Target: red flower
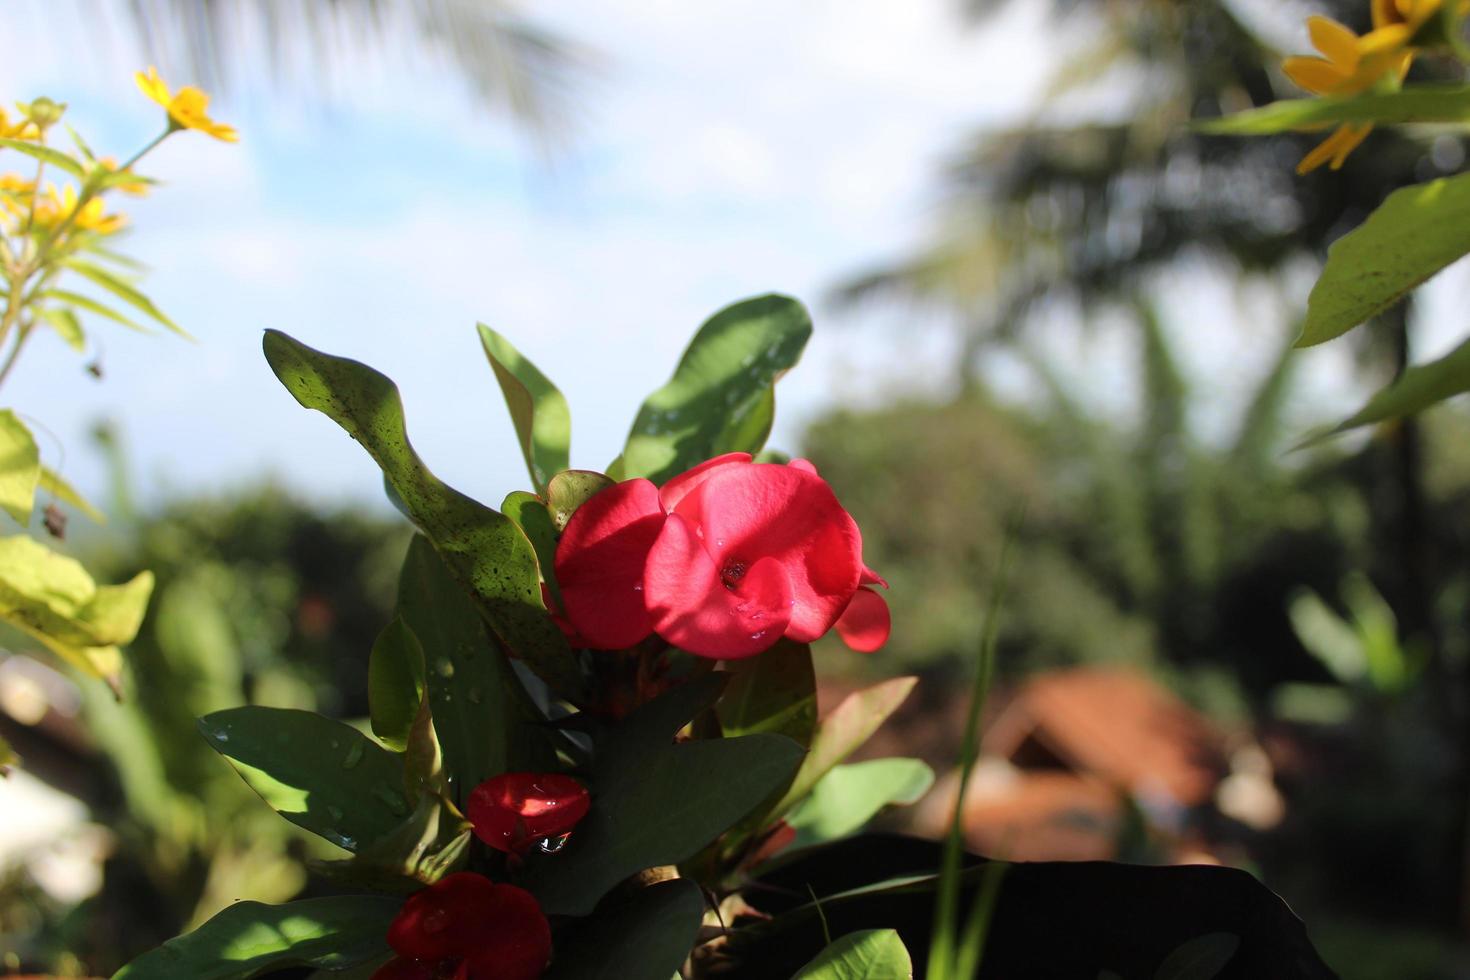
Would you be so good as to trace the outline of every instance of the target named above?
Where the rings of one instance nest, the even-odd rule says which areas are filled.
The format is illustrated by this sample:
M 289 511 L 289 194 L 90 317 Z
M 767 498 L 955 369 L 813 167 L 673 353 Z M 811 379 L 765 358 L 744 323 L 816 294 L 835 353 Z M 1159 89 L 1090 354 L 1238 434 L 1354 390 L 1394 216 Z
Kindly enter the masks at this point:
M 541 976 L 549 960 L 552 948 L 550 927 L 534 896 L 515 885 L 498 884 L 472 872 L 458 872 L 410 896 L 389 927 L 387 941 L 398 957 L 376 971 L 372 980 L 533 980 Z
M 736 452 L 702 463 L 658 488 L 645 479 L 627 480 L 597 494 L 575 511 L 559 543 L 554 566 L 567 618 L 577 633 L 597 649 L 629 648 L 653 632 L 681 649 L 710 658 L 740 658 L 763 652 L 782 637 L 810 643 L 835 626 L 853 648 L 871 652 L 888 638 L 887 604 L 864 584 L 885 584 L 862 563 L 860 530 L 812 465 L 801 459 L 786 465 L 752 463 L 750 455 Z
M 589 792 L 576 780 L 568 776 L 552 773 L 507 773 L 484 781 L 472 791 L 466 804 L 466 815 L 479 838 L 493 848 L 509 853 L 522 853 L 539 840 L 560 837 L 570 832 L 590 809 Z

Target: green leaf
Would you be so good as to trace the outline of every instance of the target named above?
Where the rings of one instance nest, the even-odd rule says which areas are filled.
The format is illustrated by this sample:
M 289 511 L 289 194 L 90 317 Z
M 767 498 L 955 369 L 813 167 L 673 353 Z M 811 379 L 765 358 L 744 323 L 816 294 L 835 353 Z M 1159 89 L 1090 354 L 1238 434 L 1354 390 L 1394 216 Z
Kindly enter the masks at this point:
M 41 473 L 38 448 L 29 429 L 11 409 L 0 410 L 0 507 L 22 526 L 28 525 L 34 502 L 34 497 Z
M 724 734 L 729 737 L 758 733 L 773 733 L 787 736 L 804 747 L 810 743 L 817 724 L 815 675 L 809 646 L 782 639 L 770 649 L 755 657 L 728 662 L 725 669 L 732 677 L 716 709 Z
M 423 650 L 417 638 L 400 617 L 395 617 L 376 639 L 370 655 L 368 682 L 371 726 L 374 734 L 391 749 L 402 752 L 405 748 L 425 695 L 425 671 Z
M 600 906 L 594 916 L 558 935 L 556 957 L 546 980 L 663 980 L 676 975 L 695 943 L 706 905 L 700 887 L 691 879 L 677 877 L 637 889 L 627 900 L 611 907 Z
M 421 793 L 413 812 L 389 834 L 361 847 L 349 859 L 311 863 L 312 869 L 339 882 L 376 891 L 407 894 L 462 868 L 468 860 L 472 826 L 451 808 L 444 797 L 431 793 Z
M 399 900 L 378 896 L 341 896 L 309 899 L 273 906 L 246 900 L 230 906 L 193 931 L 173 939 L 131 962 L 115 974 L 112 980 L 243 980 L 288 966 L 314 966 L 340 970 L 386 953 L 386 930 L 402 904 Z
M 1399 378 L 1372 396 L 1361 409 L 1335 426 L 1313 433 L 1299 443 L 1295 448 L 1302 448 L 1319 443 L 1333 436 L 1354 428 L 1417 413 L 1443 400 L 1470 390 L 1470 340 L 1466 340 L 1444 357 L 1429 363 L 1408 368 Z
M 522 355 L 500 334 L 481 323 L 478 328 L 482 345 L 506 400 L 532 482 L 538 491 L 544 491 L 553 475 L 569 467 L 570 413 L 565 397 L 531 362 Z
M 81 163 L 70 156 L 54 148 L 31 142 L 7 138 L 0 138 L 0 148 L 11 149 L 60 169 L 80 180 L 85 180 L 86 173 Z
M 148 297 L 110 271 L 91 263 L 71 257 L 62 264 L 76 272 L 120 299 L 156 320 L 172 331 L 188 339 L 193 339 L 190 335 L 159 310 Z
M 766 295 L 737 303 L 718 312 L 701 327 L 681 359 L 672 379 L 644 402 L 634 422 L 618 469 L 619 479 L 645 477 L 659 483 L 711 457 L 732 451 L 758 452 L 769 432 L 774 407 L 773 384 L 797 361 L 812 331 L 809 313 L 795 300 L 781 295 Z
M 584 503 L 598 492 L 612 485 L 614 481 L 602 473 L 584 470 L 568 470 L 556 474 L 549 483 L 546 496 L 546 506 L 558 535 L 563 531 L 574 512 Z
M 835 941 L 793 976 L 792 980 L 902 980 L 913 976 L 912 960 L 898 933 L 891 929 L 875 929 L 851 933 Z
M 715 702 L 726 679 L 715 673 L 700 676 L 645 705 L 597 738 L 590 790 L 594 804 L 564 850 L 528 869 L 527 884 L 549 914 L 588 915 L 608 890 L 631 875 L 652 867 L 676 864 L 691 857 L 789 781 L 802 756 L 800 746 L 781 736 L 764 734 L 674 743 L 674 736 L 685 723 Z
M 19 764 L 20 759 L 8 742 L 0 736 L 0 777 L 8 776 L 10 768 Z
M 106 517 L 58 474 L 42 464 L 38 488 L 80 511 L 98 524 L 106 524 Z
M 1326 265 L 1309 296 L 1307 316 L 1297 347 L 1306 347 L 1335 338 L 1392 305 L 1413 288 L 1470 251 L 1470 172 L 1396 190 L 1358 227 L 1339 238 L 1329 249 Z
M 133 641 L 153 587 L 153 575 L 145 570 L 123 585 L 97 586 L 85 569 L 73 559 L 55 553 L 24 534 L 0 540 L 0 619 L 28 633 L 64 660 L 88 674 L 108 681 L 116 689 L 122 659 L 117 645 Z
M 526 491 L 512 491 L 502 503 L 501 510 L 525 534 L 535 553 L 541 578 L 548 588 L 555 606 L 561 607 L 561 597 L 554 573 L 554 561 L 558 535 L 547 507 L 540 497 Z
M 850 695 L 820 723 L 796 777 L 782 798 L 770 811 L 769 818 L 778 818 L 785 815 L 797 802 L 804 798 L 829 771 L 864 743 L 906 698 L 917 682 L 916 677 L 902 677 L 889 680 Z
M 411 811 L 403 793 L 403 757 L 387 751 L 349 725 L 304 710 L 246 706 L 210 713 L 199 720 L 199 727 L 213 749 L 228 758 L 245 782 L 285 819 L 352 852 L 394 831 Z
M 927 792 L 934 782 L 934 772 L 921 760 L 904 758 L 886 758 L 833 767 L 814 787 L 810 795 L 787 815 L 786 822 L 798 831 L 792 847 L 802 847 L 837 839 L 859 830 L 885 806 L 912 804 Z
M 1154 975 L 1154 980 L 1213 980 L 1220 975 L 1240 947 L 1240 937 L 1230 933 L 1212 933 L 1199 936 L 1182 944 L 1167 956 Z
M 463 587 L 473 595 L 498 638 L 558 693 L 575 701 L 583 689 L 582 672 L 564 637 L 547 616 L 540 594 L 536 557 L 527 537 L 505 516 L 452 489 L 432 474 L 408 442 L 402 405 L 396 386 L 381 374 L 355 361 L 322 354 L 276 331 L 267 331 L 264 340 L 265 355 L 280 381 L 304 407 L 324 412 L 364 446 Z M 414 628 L 422 642 L 428 643 L 421 630 Z
M 427 539 L 416 535 L 410 543 L 399 582 L 397 613 L 422 644 L 428 695 L 453 797 L 462 809 L 469 792 L 486 779 L 507 771 L 544 771 L 555 767 L 555 756 L 545 733 L 544 720 L 530 705 L 506 656 L 494 642 L 476 608 Z
M 85 333 L 75 313 L 70 308 L 52 308 L 40 309 L 39 315 L 42 320 L 52 327 L 68 346 L 79 352 L 85 350 Z
M 88 311 L 111 320 L 141 333 L 152 334 L 153 330 L 127 317 L 121 313 L 85 295 L 65 290 L 52 289 L 44 292 L 43 297 Z
M 1195 123 L 1193 128 L 1204 133 L 1234 135 L 1262 135 L 1294 130 L 1319 129 L 1342 123 L 1470 123 L 1470 86 L 1456 84 L 1415 86 L 1388 93 L 1369 93 L 1343 98 L 1313 98 L 1281 100 L 1263 107 Z

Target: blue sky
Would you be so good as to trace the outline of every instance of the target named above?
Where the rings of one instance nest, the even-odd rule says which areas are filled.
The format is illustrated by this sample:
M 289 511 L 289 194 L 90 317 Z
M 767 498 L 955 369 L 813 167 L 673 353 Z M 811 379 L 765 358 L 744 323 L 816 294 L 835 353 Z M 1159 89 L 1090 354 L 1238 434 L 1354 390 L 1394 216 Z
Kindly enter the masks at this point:
M 93 418 L 110 415 L 124 427 L 145 496 L 229 488 L 270 473 L 319 498 L 380 499 L 372 463 L 325 418 L 300 410 L 269 373 L 258 350 L 261 330 L 279 327 L 311 345 L 376 365 L 401 385 L 415 444 L 437 473 L 490 502 L 525 482 L 507 420 L 473 334 L 477 320 L 504 332 L 569 394 L 574 414 L 574 465 L 598 468 L 616 454 L 639 400 L 666 378 L 694 327 L 722 304 L 762 291 L 788 291 L 812 305 L 819 327 L 802 365 L 782 382 L 777 440 L 794 445 L 804 421 L 833 401 L 871 399 L 896 387 L 931 387 L 948 354 L 945 340 L 900 311 L 838 318 L 821 300 L 835 280 L 915 243 L 932 217 L 934 170 L 970 126 L 1021 116 L 1047 69 L 1033 5 L 1019 5 L 987 31 L 962 31 L 950 2 L 684 3 L 649 0 L 537 4 L 537 15 L 591 52 L 591 66 L 577 82 L 572 129 L 549 165 L 532 140 L 469 98 L 460 79 L 412 54 L 351 53 L 338 64 L 326 98 L 263 82 L 215 102 L 216 116 L 238 126 L 244 139 L 233 147 L 191 132 L 174 135 L 143 168 L 166 184 L 136 207 L 127 249 L 150 264 L 147 291 L 200 341 L 138 336 L 98 323 L 105 382 L 92 383 L 78 358 L 49 336 L 34 343 L 3 395 L 67 446 L 66 474 L 95 491 L 102 475 L 83 434 Z M 18 28 L 28 38 L 0 68 L 0 94 L 9 99 L 47 94 L 70 103 L 69 119 L 100 151 L 124 156 L 156 131 L 160 114 L 131 85 L 140 56 L 120 40 L 109 57 L 79 57 L 68 39 L 78 29 L 104 30 L 89 3 L 21 1 Z

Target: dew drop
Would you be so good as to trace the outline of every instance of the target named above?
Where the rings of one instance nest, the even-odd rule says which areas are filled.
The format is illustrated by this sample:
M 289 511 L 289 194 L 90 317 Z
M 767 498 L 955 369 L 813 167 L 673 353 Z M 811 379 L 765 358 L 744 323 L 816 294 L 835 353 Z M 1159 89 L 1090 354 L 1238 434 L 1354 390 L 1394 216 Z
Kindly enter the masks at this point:
M 363 742 L 354 742 L 350 747 L 342 763 L 342 768 L 349 769 L 354 768 L 362 759 L 364 753 Z
M 337 821 L 341 820 L 345 814 L 340 807 L 329 805 L 327 811 L 332 820 Z
M 440 677 L 447 679 L 453 677 L 455 670 L 453 663 L 447 658 L 440 658 L 436 664 L 436 670 Z
M 550 837 L 542 839 L 539 843 L 540 850 L 545 853 L 557 853 L 565 847 L 570 838 L 571 834 L 567 833 L 556 837 Z
M 213 734 L 214 739 L 220 742 L 227 742 L 229 739 L 228 733 L 223 730 L 216 730 Z

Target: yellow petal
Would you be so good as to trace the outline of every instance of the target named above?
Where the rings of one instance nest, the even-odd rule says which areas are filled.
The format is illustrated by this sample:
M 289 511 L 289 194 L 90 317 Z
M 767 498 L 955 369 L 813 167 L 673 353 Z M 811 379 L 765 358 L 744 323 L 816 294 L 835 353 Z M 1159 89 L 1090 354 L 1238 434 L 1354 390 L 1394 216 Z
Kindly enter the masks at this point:
M 1322 16 L 1312 16 L 1306 21 L 1313 46 L 1335 65 L 1350 73 L 1354 70 L 1358 61 L 1357 35 L 1347 27 L 1330 18 Z
M 1362 143 L 1372 129 L 1372 124 L 1362 124 L 1358 125 L 1345 125 L 1337 131 L 1338 142 L 1330 164 L 1330 169 L 1337 170 L 1341 168 L 1348 155 Z
M 1304 175 L 1324 165 L 1336 155 L 1339 143 L 1346 127 L 1343 126 L 1334 131 L 1331 135 L 1302 158 L 1296 169 L 1297 175 Z
M 1282 69 L 1292 81 L 1302 88 L 1315 94 L 1323 94 L 1331 92 L 1342 85 L 1347 79 L 1349 75 L 1333 64 L 1321 58 L 1300 56 L 1286 58 L 1282 64 Z
M 163 107 L 168 108 L 172 100 L 168 87 L 159 75 L 155 67 L 151 66 L 144 72 L 135 73 L 135 81 L 139 89 L 143 94 Z
M 1398 23 L 1375 29 L 1358 39 L 1358 50 L 1360 57 L 1364 59 L 1389 53 L 1406 47 L 1412 35 L 1412 31 L 1407 24 Z

